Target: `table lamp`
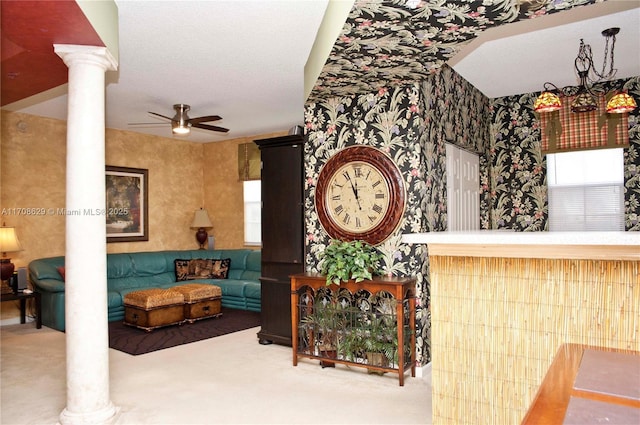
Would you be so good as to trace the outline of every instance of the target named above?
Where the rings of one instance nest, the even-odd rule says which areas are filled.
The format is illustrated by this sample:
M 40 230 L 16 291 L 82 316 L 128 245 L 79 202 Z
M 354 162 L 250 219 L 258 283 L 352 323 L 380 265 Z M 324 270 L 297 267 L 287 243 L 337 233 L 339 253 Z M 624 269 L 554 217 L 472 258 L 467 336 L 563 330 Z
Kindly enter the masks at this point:
M 17 237 L 14 227 L 8 227 L 4 225 L 0 228 L 0 252 L 2 252 L 2 257 L 0 261 L 1 270 L 0 277 L 2 281 L 10 279 L 14 272 L 15 266 L 7 256 L 7 253 L 22 251 L 23 249 Z
M 208 228 L 212 228 L 213 226 L 205 209 L 201 208 L 200 210 L 196 210 L 191 228 L 197 228 L 198 230 L 196 233 L 196 239 L 200 245 L 200 249 L 205 249 L 204 245 L 207 241 L 208 235 L 206 229 Z

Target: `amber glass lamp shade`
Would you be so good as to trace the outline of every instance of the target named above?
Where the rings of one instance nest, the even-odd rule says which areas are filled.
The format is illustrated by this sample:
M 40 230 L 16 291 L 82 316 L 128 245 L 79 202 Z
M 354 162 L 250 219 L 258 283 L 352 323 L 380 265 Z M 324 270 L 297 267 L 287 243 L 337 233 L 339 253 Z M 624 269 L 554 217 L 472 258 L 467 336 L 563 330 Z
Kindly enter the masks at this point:
M 589 92 L 583 91 L 577 95 L 574 99 L 571 104 L 571 111 L 575 113 L 578 112 L 588 112 L 596 110 L 598 108 L 596 100 Z
M 634 110 L 637 106 L 637 105 L 633 97 L 623 92 L 619 92 L 612 97 L 607 103 L 606 109 L 607 113 L 621 113 L 630 112 Z
M 549 92 L 542 92 L 536 100 L 534 104 L 534 110 L 539 113 L 552 112 L 556 111 L 561 109 L 561 103 L 560 99 L 556 94 Z

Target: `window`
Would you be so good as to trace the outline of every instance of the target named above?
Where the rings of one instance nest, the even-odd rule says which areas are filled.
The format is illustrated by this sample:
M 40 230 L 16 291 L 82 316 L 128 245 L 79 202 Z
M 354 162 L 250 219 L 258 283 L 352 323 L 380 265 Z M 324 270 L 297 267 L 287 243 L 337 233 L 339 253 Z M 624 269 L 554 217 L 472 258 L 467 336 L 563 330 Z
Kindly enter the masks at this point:
M 244 239 L 245 245 L 261 245 L 261 181 L 259 180 L 243 181 L 244 215 Z
M 624 231 L 624 172 L 623 149 L 602 149 L 551 154 L 547 154 L 549 215 L 549 231 Z

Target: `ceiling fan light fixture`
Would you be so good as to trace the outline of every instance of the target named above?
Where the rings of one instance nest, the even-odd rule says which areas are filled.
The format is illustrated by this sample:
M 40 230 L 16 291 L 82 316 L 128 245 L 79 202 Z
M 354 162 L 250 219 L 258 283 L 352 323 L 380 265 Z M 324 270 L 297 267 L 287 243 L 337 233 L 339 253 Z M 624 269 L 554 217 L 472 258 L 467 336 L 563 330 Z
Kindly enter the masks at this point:
M 636 100 L 625 92 L 618 92 L 607 102 L 606 109 L 607 113 L 624 113 L 633 111 L 637 106 Z
M 176 104 L 172 106 L 176 110 L 176 115 L 172 119 L 172 130 L 173 134 L 182 135 L 186 135 L 190 133 L 190 125 L 188 121 L 189 118 L 187 114 L 191 106 L 184 104 Z
M 534 111 L 541 113 L 545 113 L 557 111 L 561 109 L 562 104 L 559 96 L 549 91 L 545 91 L 539 95 L 534 104 Z
M 172 130 L 173 134 L 182 135 L 187 135 L 190 133 L 190 129 L 189 126 L 185 125 L 186 126 L 176 125 L 172 125 Z

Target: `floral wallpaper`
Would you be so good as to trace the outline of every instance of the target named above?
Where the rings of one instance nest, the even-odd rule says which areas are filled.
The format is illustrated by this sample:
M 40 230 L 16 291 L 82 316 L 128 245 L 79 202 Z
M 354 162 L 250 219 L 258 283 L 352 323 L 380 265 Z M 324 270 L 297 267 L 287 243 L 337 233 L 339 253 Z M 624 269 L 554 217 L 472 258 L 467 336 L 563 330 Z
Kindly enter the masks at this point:
M 356 0 L 348 18 L 312 91 L 309 102 L 317 102 L 320 98 L 340 97 L 372 92 L 387 86 L 397 86 L 423 80 L 438 69 L 464 46 L 488 28 L 525 19 L 533 19 L 537 17 L 570 9 L 574 7 L 595 3 L 601 0 L 377 0 Z
M 507 228 L 519 231 L 531 231 L 548 230 L 547 225 L 548 214 L 546 176 L 546 157 L 541 153 L 540 139 L 541 125 L 534 113 L 532 105 L 539 93 L 530 93 L 491 100 L 491 140 L 487 157 L 490 173 L 482 176 L 482 197 L 490 204 L 490 215 L 482 215 L 482 228 L 500 229 Z M 640 113 L 637 109 L 629 114 L 628 120 L 630 147 L 624 150 L 625 206 L 625 229 L 635 231 L 640 230 L 640 123 L 638 118 Z M 623 88 L 636 99 L 640 99 L 640 76 L 629 79 L 601 83 L 595 86 L 605 91 Z
M 357 0 L 305 106 L 305 131 L 308 137 L 304 161 L 305 186 L 306 270 L 317 271 L 321 253 L 330 241 L 319 223 L 315 208 L 315 187 L 320 169 L 333 154 L 348 146 L 366 144 L 382 150 L 394 160 L 403 174 L 407 191 L 407 204 L 403 219 L 395 234 L 378 247 L 384 254 L 384 267 L 399 276 L 415 276 L 417 280 L 417 363 L 422 366 L 431 360 L 429 307 L 430 299 L 429 269 L 426 245 L 405 245 L 400 242 L 400 234 L 446 230 L 446 166 L 445 143 L 449 142 L 480 154 L 481 229 L 507 228 L 520 231 L 545 230 L 547 218 L 545 161 L 540 149 L 540 128 L 532 109 L 535 93 L 490 100 L 444 64 L 463 45 L 490 27 L 594 3 L 599 0 L 393 0 Z M 640 198 L 640 128 L 637 109 L 629 118 L 631 147 L 625 151 L 625 193 L 628 230 L 639 230 Z M 640 99 L 638 79 L 630 79 L 624 86 L 636 99 Z
M 333 98 L 315 103 L 308 103 L 305 108 L 305 123 L 308 140 L 305 146 L 305 185 L 306 269 L 318 272 L 319 255 L 331 240 L 319 223 L 315 208 L 315 187 L 320 169 L 333 154 L 350 145 L 370 145 L 387 153 L 399 167 L 404 177 L 407 194 L 407 203 L 403 220 L 394 235 L 378 247 L 385 255 L 383 261 L 385 268 L 400 276 L 417 276 L 417 362 L 425 365 L 430 359 L 430 331 L 428 265 L 427 250 L 425 245 L 408 245 L 400 243 L 400 234 L 409 233 L 446 230 L 446 170 L 445 141 L 479 152 L 483 151 L 488 137 L 488 99 L 448 67 L 444 67 L 421 84 L 413 84 L 392 88 L 383 87 L 373 93 L 348 97 Z
M 425 121 L 422 115 L 425 105 L 417 84 L 392 89 L 382 88 L 373 93 L 349 97 L 338 97 L 315 103 L 308 103 L 305 107 L 305 124 L 308 140 L 305 146 L 304 172 L 305 178 L 305 189 L 306 267 L 308 271 L 318 271 L 319 255 L 331 241 L 319 222 L 315 208 L 315 187 L 320 169 L 333 154 L 346 147 L 354 145 L 368 145 L 378 148 L 391 157 L 402 172 L 407 193 L 407 202 L 403 220 L 395 234 L 424 231 L 421 197 L 430 191 L 424 178 L 429 172 L 424 156 L 423 146 L 426 142 Z M 399 276 L 417 276 L 417 297 L 416 318 L 419 330 L 417 356 L 420 360 L 429 351 L 426 345 L 429 339 L 426 334 L 429 321 L 427 310 L 429 296 L 424 276 L 428 275 L 425 267 L 426 253 L 421 252 L 420 247 L 401 244 L 396 236 L 394 246 L 386 245 L 387 261 Z

